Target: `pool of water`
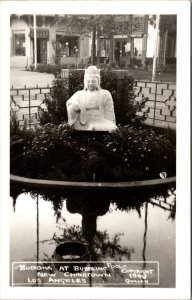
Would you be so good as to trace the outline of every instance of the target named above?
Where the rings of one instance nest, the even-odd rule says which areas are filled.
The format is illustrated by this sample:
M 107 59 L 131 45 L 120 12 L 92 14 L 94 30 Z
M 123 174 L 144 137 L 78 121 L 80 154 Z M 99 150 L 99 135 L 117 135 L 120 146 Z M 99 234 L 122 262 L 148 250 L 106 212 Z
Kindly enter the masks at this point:
M 49 197 L 45 196 L 41 193 L 20 193 L 15 201 L 12 197 L 10 202 L 11 210 L 10 259 L 11 263 L 10 286 L 78 286 L 143 287 L 164 287 L 171 288 L 175 287 L 175 229 L 176 225 L 175 216 L 175 190 L 170 189 L 165 197 L 151 197 L 147 199 L 140 194 L 139 199 L 134 197 L 130 200 L 128 196 L 122 200 L 107 199 L 99 196 L 86 194 L 82 197 L 78 194 L 73 197 L 64 197 L 56 195 Z M 56 258 L 55 251 L 58 245 L 73 241 L 81 243 L 86 246 L 87 251 L 82 258 L 71 255 Z

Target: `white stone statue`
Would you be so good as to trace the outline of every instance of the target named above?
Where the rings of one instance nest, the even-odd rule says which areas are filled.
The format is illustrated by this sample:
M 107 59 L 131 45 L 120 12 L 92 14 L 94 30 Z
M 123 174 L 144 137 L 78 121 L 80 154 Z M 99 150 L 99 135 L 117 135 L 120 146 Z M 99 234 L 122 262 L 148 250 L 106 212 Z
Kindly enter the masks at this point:
M 75 129 L 80 130 L 111 131 L 117 129 L 116 124 L 114 110 L 113 100 L 111 95 L 109 91 L 100 88 L 100 70 L 94 66 L 90 66 L 85 70 L 84 81 L 84 90 L 79 91 L 74 94 L 67 102 L 68 122 L 69 125 L 73 125 Z

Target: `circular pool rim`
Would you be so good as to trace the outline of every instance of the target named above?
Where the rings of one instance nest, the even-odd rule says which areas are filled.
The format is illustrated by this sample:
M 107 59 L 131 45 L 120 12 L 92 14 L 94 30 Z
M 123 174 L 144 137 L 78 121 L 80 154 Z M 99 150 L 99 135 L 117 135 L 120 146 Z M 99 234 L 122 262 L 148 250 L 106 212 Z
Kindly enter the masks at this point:
M 163 179 L 140 180 L 140 181 L 117 182 L 91 182 L 61 181 L 51 180 L 35 179 L 24 177 L 14 175 L 10 174 L 10 183 L 14 185 L 25 187 L 34 187 L 54 189 L 55 188 L 73 190 L 127 190 L 131 190 L 136 189 L 154 187 L 152 188 L 165 187 L 170 187 L 176 184 L 176 176 Z

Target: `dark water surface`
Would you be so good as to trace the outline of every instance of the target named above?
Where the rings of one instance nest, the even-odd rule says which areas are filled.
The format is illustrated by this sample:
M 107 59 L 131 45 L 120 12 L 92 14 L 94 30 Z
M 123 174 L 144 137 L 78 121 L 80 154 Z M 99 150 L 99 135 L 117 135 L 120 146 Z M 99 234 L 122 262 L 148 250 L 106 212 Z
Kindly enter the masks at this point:
M 53 196 L 49 199 L 40 194 L 23 193 L 18 196 L 16 201 L 11 200 L 11 222 L 10 255 L 11 263 L 18 263 L 32 262 L 30 266 L 36 266 L 42 262 L 47 266 L 55 261 L 54 251 L 58 245 L 71 241 L 80 242 L 86 246 L 88 250 L 83 260 L 86 264 L 80 262 L 77 266 L 102 266 L 106 266 L 106 262 L 112 262 L 113 266 L 118 265 L 117 269 L 111 269 L 109 277 L 103 278 L 97 278 L 90 274 L 86 277 L 68 277 L 58 268 L 53 269 L 60 281 L 47 280 L 50 275 L 41 276 L 36 282 L 37 274 L 32 270 L 25 272 L 18 272 L 17 264 L 11 264 L 11 285 L 30 286 L 34 285 L 47 286 L 74 286 L 78 285 L 99 286 L 108 286 L 165 287 L 171 288 L 175 286 L 175 229 L 176 225 L 175 216 L 175 190 L 169 190 L 166 199 L 159 197 L 158 199 L 150 198 L 144 201 L 136 199 L 119 201 L 112 201 L 87 195 L 84 200 L 80 197 L 70 198 L 62 198 L 56 201 Z M 148 270 L 154 267 L 154 272 L 148 283 L 144 281 L 145 277 L 140 277 L 127 272 L 134 268 L 144 270 Z M 126 270 L 122 273 L 122 265 Z M 137 280 L 130 284 L 132 279 Z M 70 259 L 69 255 L 65 260 Z M 96 264 L 91 264 L 92 260 Z

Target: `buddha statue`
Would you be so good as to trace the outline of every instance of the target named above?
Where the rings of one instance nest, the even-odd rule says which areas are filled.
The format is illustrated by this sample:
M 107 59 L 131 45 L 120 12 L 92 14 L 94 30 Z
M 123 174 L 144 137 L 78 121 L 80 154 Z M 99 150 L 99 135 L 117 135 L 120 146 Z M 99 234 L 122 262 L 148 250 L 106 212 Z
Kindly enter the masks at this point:
M 90 66 L 85 70 L 84 79 L 84 89 L 77 92 L 67 101 L 68 124 L 73 125 L 76 130 L 84 130 L 107 131 L 111 131 L 117 129 L 116 125 L 114 109 L 113 100 L 111 95 L 109 91 L 100 88 L 100 70 L 94 66 Z

